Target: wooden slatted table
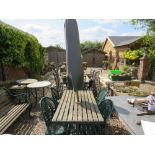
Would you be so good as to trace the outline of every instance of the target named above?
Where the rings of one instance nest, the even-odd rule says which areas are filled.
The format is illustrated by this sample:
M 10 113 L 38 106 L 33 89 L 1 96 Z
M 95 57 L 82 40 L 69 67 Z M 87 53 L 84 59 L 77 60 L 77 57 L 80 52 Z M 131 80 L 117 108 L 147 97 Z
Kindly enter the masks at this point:
M 52 120 L 53 123 L 58 123 L 58 124 L 62 123 L 66 123 L 71 124 L 69 123 L 80 124 L 103 124 L 104 122 L 104 120 L 99 110 L 93 94 L 92 91 L 85 91 L 87 90 L 78 91 L 79 98 L 80 102 L 78 104 L 77 99 L 77 98 L 75 94 L 72 90 L 65 90 L 63 94 L 59 104 L 55 113 Z

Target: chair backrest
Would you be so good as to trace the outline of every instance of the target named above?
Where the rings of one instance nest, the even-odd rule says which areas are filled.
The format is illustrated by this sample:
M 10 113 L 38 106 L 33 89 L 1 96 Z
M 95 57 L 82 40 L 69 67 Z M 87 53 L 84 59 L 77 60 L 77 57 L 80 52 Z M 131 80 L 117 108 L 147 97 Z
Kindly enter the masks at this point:
M 51 94 L 52 94 L 51 98 L 54 103 L 57 109 L 58 103 L 59 98 L 60 100 L 60 96 L 58 88 L 55 86 L 53 87 L 51 87 Z
M 7 95 L 10 96 L 14 96 L 15 94 L 11 92 L 8 88 L 4 87 L 2 88 L 5 90 Z
M 52 86 L 54 87 L 51 87 L 51 93 L 53 98 L 57 100 L 59 99 L 59 91 L 57 87 L 56 86 Z
M 51 122 L 51 120 L 53 116 L 56 109 L 55 106 L 54 102 L 48 97 L 42 97 L 40 101 L 39 102 L 40 108 L 43 115 L 44 120 L 47 126 L 49 126 Z
M 108 99 L 106 99 L 102 101 L 99 106 L 100 111 L 104 119 L 105 123 L 106 124 L 112 113 L 114 106 L 112 100 Z
M 97 102 L 98 106 L 104 99 L 105 101 L 105 98 L 108 92 L 108 89 L 106 88 L 102 88 L 99 93 L 97 97 Z
M 19 103 L 27 102 L 28 98 L 27 100 L 27 93 L 15 93 L 8 89 L 9 88 L 4 87 L 3 88 L 5 91 L 8 97 L 14 102 L 21 102 Z

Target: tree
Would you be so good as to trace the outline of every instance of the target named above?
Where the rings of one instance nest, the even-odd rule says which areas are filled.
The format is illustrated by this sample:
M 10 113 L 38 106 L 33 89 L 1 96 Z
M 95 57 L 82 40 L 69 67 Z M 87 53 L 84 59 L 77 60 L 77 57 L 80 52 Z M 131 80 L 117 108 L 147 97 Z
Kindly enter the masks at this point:
M 59 49 L 63 49 L 60 44 L 55 44 L 54 48 L 55 47 Z
M 147 35 L 143 37 L 142 44 L 142 48 L 144 48 L 144 46 L 147 52 L 147 55 L 149 58 L 150 63 L 149 72 L 150 77 L 152 77 L 153 69 L 155 65 L 155 19 L 134 19 L 130 21 L 132 22 L 131 23 L 137 27 L 138 26 L 139 28 L 146 29 L 147 31 Z
M 99 50 L 102 48 L 102 44 L 104 43 L 96 41 L 95 42 L 91 41 L 86 41 L 81 43 L 80 44 L 81 52 L 83 53 L 88 50 L 92 48 L 95 48 Z
M 148 50 L 155 50 L 155 19 L 134 19 L 132 20 L 131 21 L 131 22 L 134 26 L 142 29 L 146 29 L 147 31 L 147 35 L 143 37 L 142 46 L 143 47 L 144 47 Z
M 141 28 L 143 28 L 147 29 L 148 34 L 155 34 L 155 19 L 135 19 L 131 20 L 131 22 L 132 24 Z

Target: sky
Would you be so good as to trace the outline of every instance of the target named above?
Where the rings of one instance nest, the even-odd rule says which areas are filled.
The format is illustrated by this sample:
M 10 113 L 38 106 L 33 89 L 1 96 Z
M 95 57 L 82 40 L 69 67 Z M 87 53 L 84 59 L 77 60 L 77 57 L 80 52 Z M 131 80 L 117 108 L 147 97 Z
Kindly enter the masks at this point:
M 118 19 L 77 19 L 78 26 L 79 32 L 80 42 L 88 41 L 99 41 L 103 42 L 107 36 L 135 36 L 144 35 L 145 31 L 140 29 L 136 29 L 133 25 L 130 24 L 129 20 L 125 19 L 126 20 Z M 35 36 L 44 47 L 49 47 L 47 46 L 59 44 L 61 47 L 65 48 L 64 25 L 64 20 L 62 19 L 33 19 L 12 19 L 8 20 L 6 19 L 1 20 L 6 23 L 16 27 Z

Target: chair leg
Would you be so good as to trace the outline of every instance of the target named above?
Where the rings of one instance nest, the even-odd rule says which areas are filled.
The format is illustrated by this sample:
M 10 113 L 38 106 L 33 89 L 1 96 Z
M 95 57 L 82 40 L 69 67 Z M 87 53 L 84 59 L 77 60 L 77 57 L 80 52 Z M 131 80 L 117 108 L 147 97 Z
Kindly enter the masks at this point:
M 32 103 L 30 103 L 29 110 L 28 109 L 29 114 L 29 118 L 32 118 L 31 114 L 32 108 Z

